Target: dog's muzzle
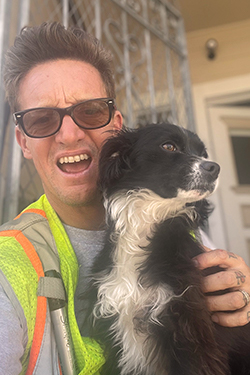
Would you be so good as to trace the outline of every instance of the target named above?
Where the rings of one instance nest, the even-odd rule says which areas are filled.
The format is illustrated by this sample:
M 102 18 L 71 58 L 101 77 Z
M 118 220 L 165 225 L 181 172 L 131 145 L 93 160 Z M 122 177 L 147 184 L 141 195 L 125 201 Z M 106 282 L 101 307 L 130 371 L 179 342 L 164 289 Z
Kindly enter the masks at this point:
M 202 161 L 199 166 L 203 176 L 207 179 L 208 182 L 212 182 L 216 180 L 218 177 L 220 171 L 220 167 L 217 163 L 209 161 L 205 160 L 207 161 Z

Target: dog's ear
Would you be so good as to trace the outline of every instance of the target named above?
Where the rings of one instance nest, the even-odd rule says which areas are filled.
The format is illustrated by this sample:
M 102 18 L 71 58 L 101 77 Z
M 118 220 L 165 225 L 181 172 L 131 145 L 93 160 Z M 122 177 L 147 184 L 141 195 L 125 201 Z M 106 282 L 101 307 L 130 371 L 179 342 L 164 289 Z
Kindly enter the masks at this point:
M 100 154 L 99 167 L 99 184 L 102 191 L 103 191 L 110 187 L 114 182 L 122 177 L 127 171 L 131 169 L 131 160 L 130 156 L 135 139 L 133 130 L 123 129 L 113 136 L 107 140 L 103 146 L 102 150 Z

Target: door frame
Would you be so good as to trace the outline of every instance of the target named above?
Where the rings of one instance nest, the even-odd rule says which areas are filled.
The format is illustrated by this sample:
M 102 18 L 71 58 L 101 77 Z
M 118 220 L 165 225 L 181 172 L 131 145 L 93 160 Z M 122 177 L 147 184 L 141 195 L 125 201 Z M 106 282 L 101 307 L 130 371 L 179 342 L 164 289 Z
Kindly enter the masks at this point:
M 216 156 L 215 147 L 211 130 L 211 117 L 210 112 L 212 107 L 226 106 L 230 106 L 245 102 L 249 103 L 250 107 L 250 74 L 209 82 L 193 86 L 193 96 L 196 125 L 196 131 L 207 147 L 210 158 L 214 160 Z M 220 248 L 229 249 L 230 245 L 228 242 L 226 225 L 224 220 L 225 214 L 221 202 L 219 189 L 212 195 L 211 200 L 215 207 L 214 211 L 209 220 L 209 235 L 216 247 Z M 239 249 L 234 249 L 235 252 L 239 254 Z M 249 263 L 249 259 L 245 260 Z

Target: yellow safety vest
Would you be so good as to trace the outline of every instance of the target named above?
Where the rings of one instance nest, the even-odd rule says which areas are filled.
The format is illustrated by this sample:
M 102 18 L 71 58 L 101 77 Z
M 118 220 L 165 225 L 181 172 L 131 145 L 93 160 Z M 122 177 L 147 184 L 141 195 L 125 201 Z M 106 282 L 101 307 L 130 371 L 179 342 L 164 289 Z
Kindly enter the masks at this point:
M 35 368 L 41 347 L 47 315 L 47 298 L 42 295 L 37 295 L 39 281 L 44 277 L 44 263 L 49 262 L 53 264 L 60 270 L 67 296 L 68 302 L 67 306 L 69 323 L 78 375 L 87 375 L 98 374 L 105 360 L 102 349 L 93 339 L 81 336 L 75 317 L 74 306 L 74 295 L 78 279 L 78 263 L 75 254 L 68 237 L 61 222 L 44 194 L 39 200 L 28 207 L 16 218 L 0 227 L 0 268 L 7 281 L 10 285 L 22 308 L 27 322 L 28 334 L 28 342 L 22 360 L 23 370 L 21 374 L 31 375 Z M 10 299 L 13 293 L 8 293 Z

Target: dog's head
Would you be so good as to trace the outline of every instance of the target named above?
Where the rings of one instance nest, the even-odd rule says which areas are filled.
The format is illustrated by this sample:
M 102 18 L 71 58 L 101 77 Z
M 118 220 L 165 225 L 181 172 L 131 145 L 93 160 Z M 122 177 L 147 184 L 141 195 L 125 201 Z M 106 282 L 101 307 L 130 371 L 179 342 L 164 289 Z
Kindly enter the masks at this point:
M 197 135 L 183 128 L 170 124 L 162 123 L 160 124 L 152 124 L 140 129 L 134 130 L 123 130 L 116 136 L 110 138 L 104 145 L 100 157 L 100 185 L 102 190 L 107 196 L 119 190 L 131 190 L 145 188 L 149 189 L 164 198 L 170 198 L 178 196 L 183 197 L 188 202 L 198 201 L 204 198 L 213 192 L 216 186 L 220 168 L 219 165 L 208 160 L 208 156 L 204 145 Z

